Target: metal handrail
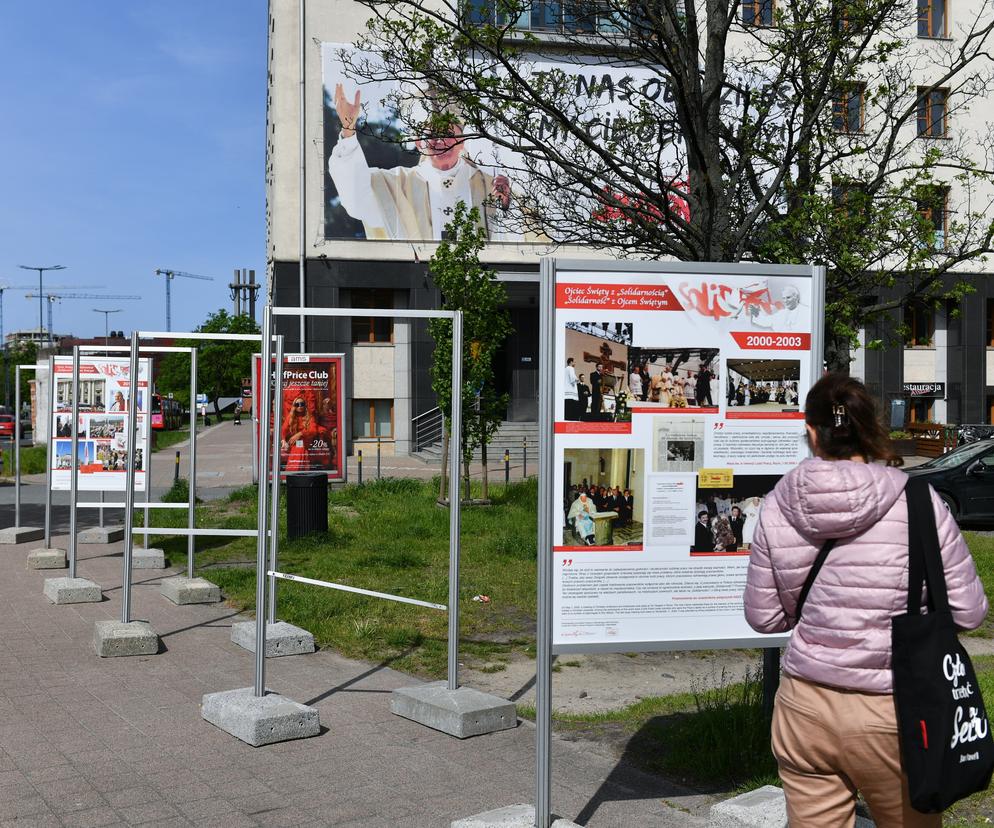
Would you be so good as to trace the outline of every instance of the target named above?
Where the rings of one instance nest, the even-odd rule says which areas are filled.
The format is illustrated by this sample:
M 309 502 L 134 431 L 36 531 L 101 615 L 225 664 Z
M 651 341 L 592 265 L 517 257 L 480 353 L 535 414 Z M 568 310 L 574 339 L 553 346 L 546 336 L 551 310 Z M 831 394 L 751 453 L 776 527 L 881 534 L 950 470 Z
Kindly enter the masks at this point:
M 419 451 L 428 446 L 441 442 L 444 429 L 444 416 L 440 409 L 436 407 L 412 418 L 412 426 L 414 451 Z

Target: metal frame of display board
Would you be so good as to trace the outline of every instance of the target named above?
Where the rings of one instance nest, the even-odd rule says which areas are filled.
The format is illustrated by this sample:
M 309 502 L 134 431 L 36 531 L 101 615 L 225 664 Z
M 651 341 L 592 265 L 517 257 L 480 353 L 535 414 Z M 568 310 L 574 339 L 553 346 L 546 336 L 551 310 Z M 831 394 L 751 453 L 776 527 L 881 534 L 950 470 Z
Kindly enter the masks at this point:
M 452 389 L 462 388 L 463 311 L 392 309 L 267 307 L 263 330 L 269 332 L 276 316 L 300 316 L 303 324 L 304 317 L 349 318 L 356 316 L 397 319 L 450 319 L 452 323 Z M 367 595 L 440 609 L 448 611 L 447 690 L 458 690 L 459 591 L 461 499 L 457 482 L 454 495 L 450 476 L 449 499 L 449 586 L 447 606 L 365 591 Z M 276 602 L 275 579 L 296 580 L 278 571 L 276 519 L 278 513 L 279 473 L 271 476 L 273 522 L 271 567 L 269 571 L 271 603 L 267 615 L 271 624 L 274 620 Z M 450 449 L 450 465 L 457 481 L 462 438 L 462 395 L 456 392 L 452 397 Z M 268 433 L 272 370 L 261 372 L 263 387 L 260 395 L 262 418 L 260 434 Z M 260 450 L 260 484 L 269 466 L 268 440 Z M 295 578 L 314 585 L 354 592 L 354 588 L 332 583 Z M 272 406 L 276 409 L 277 425 L 272 443 L 278 453 L 279 426 L 283 406 Z M 262 365 L 271 365 L 274 357 L 264 349 L 261 361 Z M 283 355 L 280 349 L 277 364 L 282 366 Z M 347 458 L 343 451 L 343 466 L 347 469 Z
M 101 500 L 97 502 L 78 502 L 78 385 L 81 354 L 111 354 L 131 351 L 129 346 L 107 346 L 86 345 L 74 346 L 72 369 L 72 444 L 70 490 L 70 517 L 68 557 L 69 577 L 76 578 L 77 543 L 77 508 L 96 508 L 100 510 L 101 524 L 104 510 L 116 508 L 127 509 L 126 502 L 106 502 L 101 491 Z M 191 414 L 190 460 L 190 479 L 188 503 L 151 503 L 151 412 L 152 366 L 149 362 L 148 395 L 148 431 L 144 453 L 146 482 L 143 505 L 144 523 L 148 525 L 150 509 L 187 509 L 189 513 L 189 525 L 192 529 L 195 521 L 196 475 L 196 443 L 195 414 Z M 145 346 L 140 348 L 140 354 L 189 353 L 191 357 L 191 394 L 196 390 L 196 348 L 176 346 Z M 190 537 L 188 547 L 188 567 L 192 570 L 194 538 Z M 133 465 L 134 458 L 129 449 L 128 462 Z M 143 547 L 147 548 L 147 535 L 143 535 Z M 129 433 L 129 447 L 135 435 Z M 54 407 L 49 420 L 55 420 Z
M 811 378 L 814 382 L 821 373 L 824 344 L 825 268 L 817 266 L 663 262 L 633 262 L 544 259 L 540 269 L 540 332 L 539 479 L 537 619 L 536 666 L 536 777 L 535 828 L 549 828 L 551 821 L 552 656 L 561 650 L 553 647 L 553 533 L 556 527 L 554 422 L 555 418 L 555 280 L 557 271 L 650 274 L 787 276 L 812 279 L 811 315 L 812 319 L 811 356 L 818 359 Z M 788 636 L 756 638 L 728 640 L 661 641 L 642 646 L 626 643 L 624 651 L 655 651 L 685 649 L 713 649 L 781 645 Z M 605 644 L 563 648 L 563 652 L 578 653 L 615 652 L 619 647 Z
M 20 443 L 22 438 L 21 423 L 21 385 L 20 374 L 22 370 L 37 371 L 37 365 L 15 365 L 15 409 L 14 446 L 12 452 L 12 460 L 14 467 L 15 488 L 14 495 L 14 529 L 21 528 L 21 478 Z M 38 393 L 36 388 L 36 399 Z
M 130 352 L 130 370 L 136 375 L 140 352 L 178 352 L 189 353 L 191 357 L 191 399 L 190 412 L 191 444 L 189 494 L 189 518 L 187 527 L 150 527 L 146 518 L 143 527 L 134 528 L 134 440 L 137 428 L 137 411 L 135 405 L 129 408 L 127 423 L 128 435 L 128 457 L 125 493 L 125 528 L 122 589 L 122 622 L 131 623 L 131 591 L 132 557 L 135 534 L 143 535 L 145 544 L 149 535 L 165 535 L 184 536 L 188 538 L 188 577 L 193 577 L 195 537 L 205 536 L 265 538 L 260 529 L 246 530 L 195 528 L 196 456 L 196 406 L 197 350 L 195 346 L 175 346 L 171 347 L 141 346 L 140 340 L 162 338 L 219 341 L 243 341 L 258 342 L 261 337 L 257 334 L 226 334 L 191 332 L 133 331 L 130 346 L 116 346 Z M 173 504 L 150 504 L 154 507 L 171 508 Z M 150 489 L 150 477 L 145 491 Z

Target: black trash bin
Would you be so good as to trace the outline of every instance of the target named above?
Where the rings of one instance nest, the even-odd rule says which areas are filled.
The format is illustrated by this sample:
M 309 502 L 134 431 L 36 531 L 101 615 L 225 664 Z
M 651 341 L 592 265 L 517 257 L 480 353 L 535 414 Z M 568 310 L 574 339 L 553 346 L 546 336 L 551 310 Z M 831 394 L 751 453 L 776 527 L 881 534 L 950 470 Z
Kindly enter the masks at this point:
M 287 474 L 286 478 L 287 492 L 287 539 L 292 540 L 314 532 L 328 532 L 328 486 L 326 472 L 299 472 Z

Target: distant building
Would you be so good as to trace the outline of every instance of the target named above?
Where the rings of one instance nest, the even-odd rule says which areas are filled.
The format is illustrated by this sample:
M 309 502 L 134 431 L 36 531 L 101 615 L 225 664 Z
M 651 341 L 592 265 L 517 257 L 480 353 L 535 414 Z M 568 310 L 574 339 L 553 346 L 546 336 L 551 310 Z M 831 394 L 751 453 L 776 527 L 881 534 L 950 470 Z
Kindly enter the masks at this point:
M 61 340 L 72 335 L 52 333 L 51 336 L 46 328 L 35 328 L 33 329 L 13 331 L 5 335 L 3 345 L 4 349 L 28 343 L 34 343 L 40 348 L 46 348 L 50 337 L 53 344 L 58 346 Z

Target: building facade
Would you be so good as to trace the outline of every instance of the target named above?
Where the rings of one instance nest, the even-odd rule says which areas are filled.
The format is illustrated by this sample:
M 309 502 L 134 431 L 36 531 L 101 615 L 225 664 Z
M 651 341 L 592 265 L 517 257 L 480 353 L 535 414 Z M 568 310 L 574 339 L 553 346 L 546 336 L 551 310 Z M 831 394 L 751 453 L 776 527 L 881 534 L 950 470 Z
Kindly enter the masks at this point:
M 367 8 L 350 0 L 270 0 L 267 115 L 267 252 L 273 305 L 284 307 L 341 307 L 358 311 L 352 319 L 279 317 L 275 329 L 285 337 L 286 350 L 346 354 L 346 444 L 351 454 L 365 442 L 381 441 L 385 451 L 411 452 L 423 447 L 419 427 L 436 407 L 428 372 L 434 348 L 424 322 L 406 319 L 388 320 L 361 316 L 362 308 L 438 309 L 442 299 L 425 266 L 433 251 L 430 223 L 406 235 L 395 228 L 409 219 L 380 200 L 364 200 L 350 190 L 347 174 L 351 160 L 369 155 L 368 167 L 392 168 L 417 163 L 401 158 L 402 148 L 375 148 L 351 134 L 337 108 L 334 45 L 354 43 L 364 30 Z M 908 346 L 891 343 L 899 319 L 860 333 L 863 346 L 853 353 L 852 374 L 863 377 L 889 412 L 892 399 L 905 400 L 904 416 L 913 421 L 992 422 L 994 400 L 994 320 L 994 292 L 987 287 L 985 273 L 974 275 L 978 290 L 955 306 L 912 314 L 913 332 Z M 514 331 L 500 354 L 497 370 L 500 387 L 511 395 L 506 420 L 527 423 L 537 418 L 538 372 L 537 355 L 539 258 L 548 254 L 591 259 L 605 254 L 583 249 L 557 250 L 535 240 L 519 239 L 489 245 L 484 256 L 507 286 Z M 958 30 L 943 0 L 917 0 L 927 8 L 917 31 L 922 50 L 954 41 Z M 521 23 L 525 28 L 554 29 L 556 3 L 536 3 L 545 12 Z M 750 25 L 765 25 L 772 2 L 741 7 L 759 15 Z M 930 70 L 924 63 L 914 69 L 927 84 Z M 945 205 L 938 215 L 943 233 L 948 219 Z M 918 129 L 935 130 L 934 117 Z M 972 2 L 952 11 L 967 15 Z M 344 99 L 351 100 L 352 88 L 346 85 Z

